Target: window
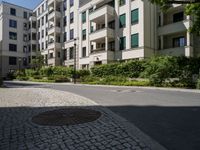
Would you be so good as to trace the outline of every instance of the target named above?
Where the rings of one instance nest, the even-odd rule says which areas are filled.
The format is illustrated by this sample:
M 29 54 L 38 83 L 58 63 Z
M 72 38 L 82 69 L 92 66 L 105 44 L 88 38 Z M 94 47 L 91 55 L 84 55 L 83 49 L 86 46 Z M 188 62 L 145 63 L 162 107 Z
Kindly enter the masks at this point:
M 28 37 L 27 34 L 24 34 L 23 37 L 24 42 L 27 42 L 28 41 Z
M 9 39 L 13 40 L 17 40 L 17 33 L 13 32 L 9 32 Z
M 85 23 L 86 21 L 86 12 L 83 12 L 82 15 L 82 23 Z
M 63 26 L 65 27 L 67 24 L 67 19 L 66 15 L 63 19 Z
M 23 66 L 27 66 L 27 58 L 23 58 Z
M 23 52 L 26 53 L 27 51 L 27 46 L 23 46 Z
M 83 47 L 82 50 L 82 57 L 86 57 L 86 47 Z
M 24 30 L 28 30 L 28 26 L 27 23 L 22 24 L 24 25 L 23 29 L 24 27 Z
M 90 30 L 92 30 L 89 32 L 93 33 L 94 31 L 94 27 L 92 25 Z
M 38 27 L 39 29 L 40 26 L 40 20 L 37 21 Z
M 126 4 L 126 0 L 119 0 L 119 5 L 121 6 Z
M 182 12 L 180 12 L 173 15 L 173 22 L 178 22 L 184 20 L 184 13 Z
M 136 34 L 131 35 L 131 48 L 135 48 L 138 47 L 139 43 L 139 34 L 138 33 Z
M 9 57 L 9 65 L 17 65 L 17 58 L 15 57 Z
M 136 10 L 132 10 L 131 13 L 131 23 L 133 24 L 138 23 L 138 19 L 139 21 L 138 17 L 139 19 L 138 9 L 134 9 Z
M 86 30 L 85 28 L 82 32 L 82 40 L 86 40 Z
M 15 44 L 9 44 L 9 51 L 11 51 L 16 52 L 17 50 L 17 45 Z
M 9 27 L 16 28 L 17 28 L 17 21 L 13 20 L 9 20 Z
M 71 12 L 70 15 L 70 23 L 73 23 L 74 21 L 74 12 Z
M 73 59 L 74 57 L 74 48 L 72 46 L 69 50 L 69 59 Z
M 38 41 L 40 38 L 40 32 L 38 32 Z
M 44 17 L 42 17 L 42 27 L 44 24 Z
M 46 50 L 48 47 L 48 39 L 46 42 Z
M 124 28 L 126 25 L 126 14 L 122 14 L 122 16 L 121 14 L 119 20 L 120 26 L 119 24 L 120 28 Z
M 36 44 L 32 44 L 32 52 L 36 52 L 36 46 L 37 48 Z
M 57 53 L 58 58 L 60 58 L 60 52 Z
M 71 8 L 74 4 L 74 0 L 70 0 L 70 6 Z
M 66 11 L 67 9 L 67 5 L 66 0 L 64 0 L 63 5 L 63 10 Z
M 48 23 L 48 15 L 46 15 L 46 23 Z
M 119 45 L 120 43 L 120 50 L 122 50 L 126 49 L 126 37 L 121 37 L 120 40 Z
M 27 19 L 28 17 L 27 12 L 24 12 L 24 18 Z
M 44 42 L 42 42 L 42 50 L 44 50 Z
M 66 42 L 67 40 L 67 32 L 65 32 L 63 36 L 63 41 Z
M 74 39 L 74 29 L 71 29 L 70 32 L 70 40 Z
M 173 38 L 173 47 L 182 47 L 186 45 L 186 40 L 184 36 L 180 36 L 182 37 Z
M 44 38 L 44 30 L 42 30 L 42 38 Z
M 10 15 L 12 15 L 16 16 L 16 9 L 12 8 L 10 8 Z

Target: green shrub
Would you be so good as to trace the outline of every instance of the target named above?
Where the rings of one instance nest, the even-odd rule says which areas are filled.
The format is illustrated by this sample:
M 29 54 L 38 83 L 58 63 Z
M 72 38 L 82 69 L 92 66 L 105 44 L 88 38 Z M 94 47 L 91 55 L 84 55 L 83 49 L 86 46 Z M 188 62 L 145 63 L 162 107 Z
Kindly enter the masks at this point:
M 25 71 L 25 75 L 31 77 L 40 75 L 39 71 L 37 70 L 30 69 L 26 69 Z
M 70 79 L 68 77 L 61 75 L 58 75 L 54 76 L 54 81 L 57 82 L 61 83 L 62 82 L 70 82 Z
M 88 76 L 90 75 L 90 71 L 88 70 L 77 70 L 77 72 L 76 72 L 79 78 L 83 77 Z
M 37 80 L 44 78 L 42 76 L 38 75 L 34 75 L 33 78 L 35 79 L 39 79 Z
M 99 77 L 91 76 L 85 76 L 81 78 L 81 82 L 86 83 L 96 82 L 100 80 L 100 78 Z
M 26 81 L 30 79 L 26 76 L 17 76 L 17 78 L 15 78 L 21 81 Z
M 177 69 L 177 63 L 175 57 L 169 56 L 164 56 L 160 57 L 154 57 L 148 60 L 148 61 L 145 65 L 145 69 L 143 73 L 142 74 L 143 77 L 149 78 L 150 84 L 156 86 L 162 86 L 163 83 L 171 78 L 175 77 Z

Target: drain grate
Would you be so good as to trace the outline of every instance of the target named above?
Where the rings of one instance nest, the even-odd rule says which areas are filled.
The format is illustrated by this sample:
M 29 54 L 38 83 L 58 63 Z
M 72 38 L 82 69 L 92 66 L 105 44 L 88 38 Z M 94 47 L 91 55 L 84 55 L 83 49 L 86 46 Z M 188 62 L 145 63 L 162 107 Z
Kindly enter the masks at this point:
M 73 108 L 69 108 L 67 109 L 62 109 L 50 111 L 44 112 L 37 115 L 32 118 L 32 122 L 33 122 L 36 124 L 46 126 L 59 126 L 70 125 L 74 125 L 91 122 L 96 120 L 101 116 L 101 112 L 89 109 Z

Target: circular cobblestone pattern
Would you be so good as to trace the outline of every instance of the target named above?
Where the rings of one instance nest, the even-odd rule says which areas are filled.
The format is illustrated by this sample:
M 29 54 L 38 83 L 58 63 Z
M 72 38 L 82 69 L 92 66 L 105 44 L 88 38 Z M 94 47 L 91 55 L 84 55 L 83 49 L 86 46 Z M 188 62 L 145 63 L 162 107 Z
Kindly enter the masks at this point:
M 98 111 L 93 110 L 89 109 L 73 108 L 69 108 L 67 109 L 62 109 L 50 111 L 44 112 L 37 115 L 32 118 L 32 122 L 33 122 L 36 124 L 46 126 L 61 126 L 70 125 L 74 125 L 91 122 L 97 120 L 101 115 L 102 114 Z

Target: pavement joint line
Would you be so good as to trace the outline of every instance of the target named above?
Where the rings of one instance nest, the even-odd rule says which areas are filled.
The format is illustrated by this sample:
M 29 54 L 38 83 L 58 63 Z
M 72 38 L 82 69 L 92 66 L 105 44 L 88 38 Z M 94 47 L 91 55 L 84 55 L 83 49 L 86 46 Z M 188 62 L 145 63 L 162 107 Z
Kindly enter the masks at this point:
M 5 81 L 4 83 L 12 84 L 13 83 L 18 84 L 22 83 L 20 84 L 28 84 L 26 85 L 30 84 L 45 85 L 68 85 L 81 86 L 96 87 L 100 87 L 117 88 L 134 89 L 136 88 L 139 89 L 156 90 L 175 92 L 182 92 L 195 93 L 200 94 L 200 90 L 196 89 L 189 89 L 173 88 L 157 87 L 150 87 L 134 86 L 122 86 L 106 85 L 95 85 L 85 84 L 81 84 L 65 83 L 46 83 L 38 82 L 22 81 Z

